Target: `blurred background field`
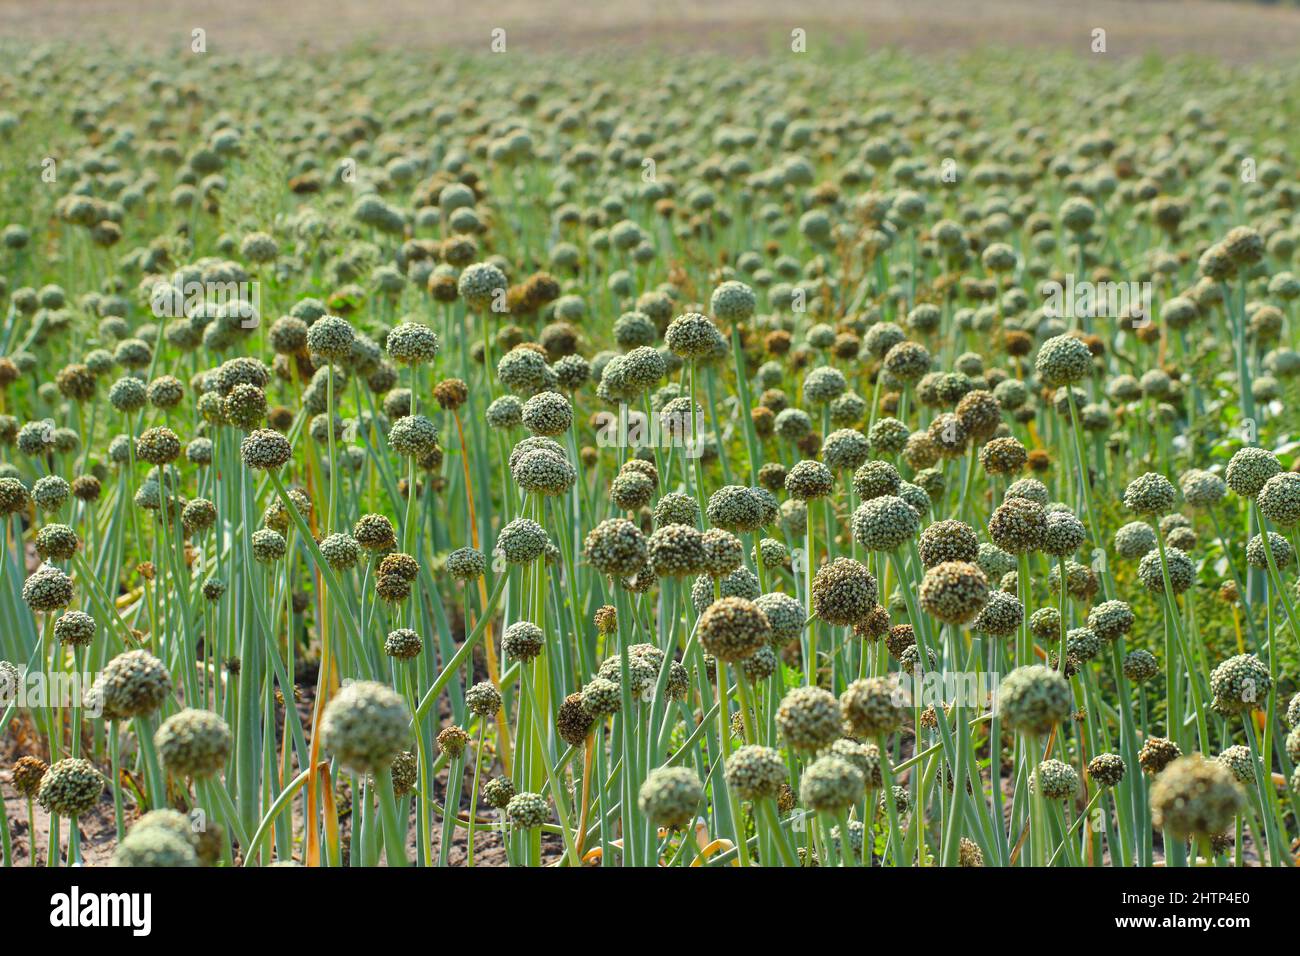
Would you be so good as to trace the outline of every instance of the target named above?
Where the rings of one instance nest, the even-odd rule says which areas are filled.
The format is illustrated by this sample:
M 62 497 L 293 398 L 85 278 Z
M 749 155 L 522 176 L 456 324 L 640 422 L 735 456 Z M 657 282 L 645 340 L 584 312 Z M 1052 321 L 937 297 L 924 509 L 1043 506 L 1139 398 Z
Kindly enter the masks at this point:
M 1056 48 L 1088 54 L 1092 29 L 1106 29 L 1109 53 L 1124 57 L 1151 54 L 1207 54 L 1239 62 L 1293 56 L 1300 47 L 1300 4 L 1177 0 L 821 0 L 788 4 L 779 0 L 743 0 L 698 4 L 675 0 L 513 0 L 471 4 L 450 0 L 34 0 L 0 0 L 0 38 L 24 42 L 61 40 L 187 50 L 189 32 L 197 26 L 207 30 L 211 52 L 287 52 L 301 47 L 335 49 L 365 42 L 423 48 L 486 49 L 492 28 L 506 28 L 510 50 L 531 53 L 636 47 L 674 52 L 705 50 L 731 54 L 753 54 L 788 48 L 790 30 L 797 26 L 809 32 L 809 52 L 891 47 L 939 53 L 976 47 Z

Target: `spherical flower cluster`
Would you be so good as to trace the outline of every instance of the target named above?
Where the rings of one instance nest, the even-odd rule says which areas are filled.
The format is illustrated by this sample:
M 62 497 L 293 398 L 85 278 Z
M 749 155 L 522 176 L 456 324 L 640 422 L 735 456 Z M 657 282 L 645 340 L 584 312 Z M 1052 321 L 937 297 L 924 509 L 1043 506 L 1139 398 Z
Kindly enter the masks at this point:
M 932 359 L 928 350 L 917 342 L 901 341 L 890 348 L 883 358 L 883 370 L 895 379 L 905 383 L 916 383 L 930 368 Z
M 1070 799 L 1077 793 L 1079 784 L 1078 774 L 1072 766 L 1057 759 L 1048 759 L 1040 763 L 1030 778 L 1031 791 L 1041 792 L 1043 796 L 1049 799 Z
M 669 524 L 654 530 L 647 542 L 648 557 L 654 575 L 658 577 L 679 577 L 697 574 L 704 571 L 707 558 L 704 546 L 702 533 L 695 527 L 681 524 Z
M 497 367 L 497 376 L 501 383 L 514 392 L 521 395 L 530 395 L 550 387 L 557 383 L 554 373 L 547 364 L 545 356 L 531 348 L 516 347 L 501 357 Z M 502 416 L 510 415 L 504 408 L 497 413 Z M 520 420 L 522 420 L 522 402 L 518 407 Z
M 620 711 L 622 702 L 620 684 L 608 678 L 597 676 L 587 683 L 581 692 L 583 705 L 595 720 Z
M 891 495 L 886 495 L 865 500 L 855 511 L 852 518 L 852 528 L 854 539 L 867 550 L 888 552 L 896 550 L 916 534 L 920 526 L 920 514 L 902 498 Z
M 997 637 L 1010 637 L 1017 631 L 1024 617 L 1024 607 L 1018 598 L 1001 590 L 993 590 L 988 593 L 988 601 L 975 617 L 970 626 L 976 632 Z
M 822 446 L 822 456 L 827 467 L 834 471 L 855 470 L 867 461 L 871 448 L 869 441 L 861 432 L 851 428 L 842 428 L 827 435 Z
M 1002 576 L 1016 568 L 1016 560 L 1009 554 L 992 543 L 980 543 L 977 556 L 975 562 L 983 569 L 990 580 L 1000 580 Z
M 215 505 L 206 498 L 196 498 L 186 503 L 181 516 L 182 526 L 187 533 L 192 535 L 200 533 L 210 528 L 215 524 L 217 517 Z
M 1239 496 L 1250 499 L 1255 498 L 1261 491 L 1268 480 L 1282 472 L 1282 467 L 1276 455 L 1268 450 L 1252 446 L 1246 446 L 1237 451 L 1230 460 L 1225 473 L 1226 484 Z
M 437 446 L 438 430 L 434 422 L 424 415 L 405 415 L 394 422 L 389 428 L 388 439 L 389 446 L 398 454 L 405 457 L 418 458 L 426 455 Z
M 922 564 L 926 569 L 946 561 L 957 561 L 976 562 L 979 556 L 979 541 L 974 529 L 965 522 L 955 519 L 944 519 L 927 526 L 921 533 L 918 543 L 918 549 Z
M 993 512 L 989 519 L 988 530 L 994 543 L 1009 554 L 1020 554 L 1039 549 L 1045 540 L 1047 529 L 1047 516 L 1042 506 L 1029 498 L 1019 497 L 1007 497 Z
M 371 681 L 356 681 L 345 685 L 327 705 L 321 720 L 321 738 L 324 749 L 335 756 L 343 767 L 359 773 L 375 773 L 389 767 L 397 754 L 403 750 L 407 740 L 410 717 L 403 699 L 386 685 Z
M 173 685 L 167 670 L 160 660 L 141 648 L 122 653 L 108 662 L 91 692 L 97 697 L 105 716 L 114 719 L 150 716 L 172 695 Z
M 50 612 L 65 609 L 72 601 L 74 588 L 72 580 L 64 571 L 47 563 L 42 565 L 26 579 L 22 587 L 22 599 L 33 612 Z
M 1255 768 L 1256 764 L 1249 747 L 1245 745 L 1235 745 L 1227 748 L 1214 759 L 1231 772 L 1238 783 L 1249 786 L 1255 784 Z
M 891 463 L 881 460 L 874 460 L 863 463 L 855 472 L 853 478 L 853 490 L 860 500 L 864 502 L 887 495 L 897 495 L 901 480 L 898 471 Z
M 1290 527 L 1300 523 L 1300 474 L 1293 472 L 1281 472 L 1267 479 L 1258 491 L 1257 502 L 1261 514 L 1269 521 L 1283 527 Z
M 902 725 L 908 701 L 896 682 L 890 678 L 874 677 L 855 680 L 848 685 L 840 698 L 841 713 L 844 721 L 855 736 L 868 738 L 891 734 Z
M 199 779 L 210 777 L 223 768 L 232 746 L 231 732 L 224 719 L 212 711 L 187 708 L 173 715 L 163 722 L 154 736 L 154 743 L 164 767 L 174 775 Z
M 350 324 L 344 319 L 335 316 L 323 315 L 310 325 L 307 335 L 307 347 L 311 354 L 320 358 L 327 362 L 343 362 L 351 356 L 356 333 Z
M 812 420 L 808 413 L 799 408 L 785 408 L 776 414 L 771 426 L 776 433 L 789 442 L 796 443 L 807 438 L 812 432 L 813 425 Z
M 708 317 L 698 313 L 686 313 L 672 320 L 667 327 L 664 338 L 665 344 L 672 353 L 688 360 L 693 360 L 710 357 L 714 353 L 721 338 L 720 332 Z
M 1074 384 L 1086 378 L 1093 369 L 1092 356 L 1087 345 L 1081 338 L 1071 335 L 1059 335 L 1048 339 L 1041 346 L 1035 360 L 1035 372 L 1043 385 L 1053 389 Z
M 578 747 L 583 745 L 589 733 L 594 717 L 587 709 L 581 692 L 567 695 L 557 712 L 556 719 L 556 728 L 561 738 L 571 746 Z M 499 695 L 497 701 L 499 707 Z
M 287 438 L 279 432 L 268 429 L 259 429 L 249 433 L 243 440 L 240 447 L 242 461 L 247 468 L 262 470 L 275 470 L 287 463 L 292 454 L 292 449 Z
M 503 302 L 508 286 L 508 281 L 505 275 L 497 266 L 487 262 L 469 264 L 462 271 L 457 281 L 457 292 L 469 308 L 475 311 L 483 311 L 493 306 L 499 296 Z
M 726 322 L 745 321 L 753 315 L 757 300 L 754 291 L 745 283 L 734 280 L 729 280 L 720 284 L 713 292 L 710 299 L 710 311 L 718 318 Z
M 466 707 L 474 714 L 483 717 L 494 715 L 500 710 L 502 699 L 500 693 L 492 682 L 484 681 L 475 684 L 468 688 L 465 694 Z
M 254 559 L 262 563 L 270 563 L 281 559 L 287 554 L 287 543 L 283 535 L 278 531 L 268 528 L 263 528 L 252 533 L 250 540 L 250 548 Z
M 704 553 L 703 572 L 714 577 L 721 577 L 741 568 L 743 560 L 743 544 L 737 536 L 728 531 L 718 528 L 711 528 L 702 533 L 701 540 Z
M 461 756 L 469 742 L 469 734 L 462 728 L 456 725 L 449 725 L 441 730 L 436 737 L 439 752 L 447 755 L 452 758 L 457 758 Z
M 771 639 L 771 626 L 765 613 L 754 602 L 738 597 L 724 597 L 709 606 L 700 617 L 697 627 L 701 645 L 709 654 L 720 660 L 731 663 L 742 660 L 768 644 Z
M 384 649 L 387 656 L 401 660 L 415 659 L 421 652 L 424 644 L 418 633 L 408 628 L 399 628 L 390 632 L 385 640 Z
M 447 571 L 454 579 L 465 582 L 476 579 L 486 571 L 487 565 L 486 557 L 481 550 L 470 547 L 465 547 L 454 550 L 447 555 L 445 566 Z
M 647 560 L 648 550 L 645 539 L 638 527 L 626 519 L 617 518 L 603 521 L 589 532 L 584 543 L 584 558 L 602 573 L 613 576 L 631 576 L 643 567 Z
M 1009 475 L 1020 471 L 1025 465 L 1028 459 L 1028 454 L 1023 444 L 1014 437 L 993 438 L 979 449 L 979 460 L 989 475 Z
M 37 553 L 44 559 L 51 559 L 63 561 L 70 560 L 79 548 L 80 543 L 76 532 L 67 525 L 55 523 L 44 526 L 37 532 L 35 544 Z
M 545 647 L 545 638 L 543 630 L 535 624 L 525 621 L 517 621 L 507 628 L 502 639 L 502 649 L 504 654 L 511 659 L 527 662 L 537 657 Z
M 1195 755 L 1176 759 L 1157 777 L 1150 791 L 1152 823 L 1177 838 L 1216 836 L 1228 829 L 1245 802 L 1241 791 L 1229 770 L 1219 763 Z
M 152 868 L 174 868 L 197 867 L 200 863 L 195 847 L 188 838 L 189 822 L 182 814 L 176 813 L 180 819 L 178 826 L 165 826 L 157 823 L 146 825 L 146 817 L 136 824 L 115 850 L 109 865 L 113 867 Z M 149 816 L 176 811 L 152 811 Z
M 505 807 L 506 816 L 513 826 L 522 829 L 533 829 L 543 826 L 551 817 L 550 806 L 546 798 L 537 793 L 521 792 L 511 797 Z
M 840 813 L 857 801 L 865 790 L 865 779 L 862 773 L 853 763 L 838 755 L 828 754 L 819 758 L 807 767 L 800 780 L 800 798 L 802 803 L 810 809 L 820 812 Z
M 1157 547 L 1157 539 L 1155 531 L 1148 523 L 1138 521 L 1125 524 L 1118 529 L 1114 537 L 1115 550 L 1122 557 L 1129 560 L 1141 558 Z
M 1189 506 L 1203 508 L 1213 507 L 1221 501 L 1226 492 L 1226 482 L 1214 473 L 1198 469 L 1189 469 L 1180 476 L 1179 484 L 1185 501 Z
M 416 754 L 410 751 L 403 751 L 395 757 L 390 768 L 395 797 L 400 798 L 413 791 L 418 784 L 419 769 L 418 758 Z
M 1092 758 L 1086 766 L 1088 778 L 1103 787 L 1113 787 L 1118 785 L 1126 772 L 1126 766 L 1122 757 L 1114 753 L 1102 753 Z
M 86 647 L 93 641 L 97 627 L 95 619 L 83 611 L 67 611 L 56 620 L 54 626 L 54 635 L 61 645 L 76 647 Z
M 117 380 L 110 388 L 108 395 L 110 404 L 118 411 L 124 413 L 130 413 L 140 410 L 145 404 L 147 400 L 147 390 L 145 384 L 137 378 L 131 376 L 127 376 Z
M 1177 498 L 1177 492 L 1172 482 L 1159 473 L 1148 472 L 1131 481 L 1124 492 L 1123 499 L 1125 507 L 1137 514 L 1152 516 L 1167 514 L 1174 508 Z
M 555 436 L 565 433 L 572 423 L 572 408 L 568 400 L 561 394 L 551 391 L 542 391 L 535 394 L 524 403 L 521 414 L 523 423 L 534 435 Z
M 1144 649 L 1138 649 L 1127 654 L 1123 662 L 1123 672 L 1126 678 L 1137 683 L 1143 683 L 1157 676 L 1160 671 L 1158 663 L 1152 654 Z
M 514 564 L 527 564 L 542 556 L 549 542 L 549 538 L 540 524 L 528 518 L 516 518 L 504 526 L 498 534 L 497 547 L 504 556 L 507 562 Z
M 1138 755 L 1139 764 L 1144 771 L 1153 775 L 1159 774 L 1167 766 L 1182 755 L 1181 748 L 1172 740 L 1165 738 L 1152 736 L 1146 739 Z
M 687 767 L 657 767 L 649 773 L 638 794 L 638 807 L 653 823 L 675 829 L 684 828 L 690 823 L 704 794 L 703 787 L 695 771 Z
M 523 491 L 533 494 L 547 496 L 557 496 L 565 494 L 572 488 L 577 476 L 573 465 L 561 454 L 545 449 L 536 449 L 523 453 L 512 462 L 511 477 Z
M 396 544 L 395 530 L 391 520 L 385 516 L 376 514 L 365 514 L 358 519 L 353 530 L 353 537 L 362 548 L 373 553 L 381 553 L 392 549 Z
M 319 544 L 320 551 L 327 564 L 335 571 L 345 571 L 355 566 L 361 557 L 361 546 L 351 534 L 336 532 L 325 537 Z
M 945 623 L 957 625 L 969 623 L 988 602 L 989 592 L 988 579 L 978 565 L 962 561 L 945 561 L 928 569 L 919 588 L 919 597 L 921 605 L 926 611 Z
M 895 455 L 902 452 L 911 433 L 907 426 L 896 418 L 885 417 L 876 420 L 869 430 L 868 435 L 868 441 L 873 452 L 877 454 Z
M 137 458 L 150 464 L 161 465 L 169 463 L 177 458 L 182 451 L 180 440 L 172 430 L 163 426 L 156 426 L 145 430 L 136 439 L 135 451 Z
M 771 640 L 774 645 L 782 646 L 798 638 L 803 629 L 805 620 L 804 608 L 800 602 L 788 595 L 779 591 L 761 595 L 753 602 L 767 616 L 771 630 Z
M 15 789 L 19 795 L 27 799 L 33 799 L 37 796 L 42 779 L 48 768 L 44 761 L 34 756 L 26 755 L 18 759 L 12 769 L 12 781 Z M 6 694 L 0 693 L 0 701 L 6 700 Z
M 833 694 L 821 688 L 813 686 L 795 687 L 785 695 L 778 708 L 775 719 L 777 727 L 784 741 L 792 750 L 803 753 L 813 753 L 828 746 L 842 735 L 842 717 L 839 703 Z
M 1210 676 L 1210 688 L 1217 710 L 1223 713 L 1241 713 L 1262 708 L 1266 705 L 1273 683 L 1267 666 L 1255 654 L 1241 654 L 1229 658 L 1215 667 Z
M 13 477 L 0 477 L 0 515 L 8 516 L 19 513 L 25 509 L 31 499 L 28 491 L 21 481 Z
M 1288 567 L 1292 563 L 1293 553 L 1288 540 L 1279 533 L 1270 531 L 1266 536 L 1257 533 L 1248 541 L 1245 554 L 1248 566 L 1266 572 L 1270 566 L 1269 560 L 1270 552 L 1274 563 L 1279 569 Z
M 812 606 L 817 617 L 831 625 L 850 626 L 866 618 L 875 609 L 878 593 L 876 579 L 863 564 L 850 558 L 840 557 L 821 566 L 814 577 L 811 588 Z
M 1059 557 L 1067 557 L 1075 553 L 1083 544 L 1087 534 L 1086 528 L 1081 520 L 1071 512 L 1063 510 L 1053 510 L 1046 513 L 1046 525 L 1041 548 L 1045 553 Z
M 680 524 L 694 526 L 698 523 L 700 514 L 699 505 L 693 496 L 680 492 L 670 492 L 659 499 L 656 503 L 653 512 L 654 523 L 656 528 L 671 524 Z
M 1165 563 L 1167 567 L 1170 586 L 1175 594 L 1181 594 L 1191 587 L 1195 579 L 1195 567 L 1191 559 L 1180 549 L 1170 546 L 1165 549 Z M 1160 550 L 1153 550 L 1146 553 L 1139 563 L 1137 574 L 1140 581 L 1149 591 L 1159 594 L 1165 591 Z
M 89 811 L 98 803 L 105 786 L 105 779 L 88 759 L 66 758 L 51 765 L 43 774 L 36 798 L 41 807 L 51 814 L 63 817 L 76 817 Z
M 805 377 L 802 389 L 804 399 L 810 406 L 819 407 L 829 404 L 844 394 L 849 386 L 844 374 L 832 366 L 820 366 L 810 371 Z
M 734 791 L 741 800 L 774 799 L 780 788 L 787 780 L 787 769 L 779 751 L 769 747 L 758 745 L 747 745 L 739 748 L 727 759 L 725 766 L 725 776 L 728 787 Z
M 810 500 L 831 494 L 834 489 L 834 476 L 828 467 L 819 461 L 807 459 L 796 463 L 787 473 L 785 480 L 786 491 L 793 498 L 801 500 Z
M 1100 640 L 1113 641 L 1128 633 L 1135 623 L 1135 615 L 1127 603 L 1117 600 L 1107 600 L 1093 607 L 1089 612 L 1087 619 L 1087 625 Z
M 998 685 L 997 708 L 1008 729 L 1038 736 L 1046 735 L 1056 725 L 1068 719 L 1072 708 L 1072 699 L 1069 685 L 1059 673 L 1042 665 L 1030 665 L 1016 668 Z
M 515 395 L 504 395 L 490 403 L 485 413 L 485 419 L 491 427 L 501 429 L 509 428 L 518 425 L 522 422 L 522 403 Z
M 762 501 L 752 488 L 738 485 L 727 485 L 720 488 L 709 497 L 705 511 L 709 523 L 714 526 L 735 532 L 746 532 L 756 530 L 764 523 L 765 511 Z
M 655 489 L 655 482 L 646 475 L 636 471 L 622 471 L 612 480 L 610 488 L 610 500 L 622 511 L 637 511 L 648 504 L 653 497 Z
M 962 396 L 955 406 L 955 413 L 964 431 L 978 441 L 986 439 L 995 433 L 1002 421 L 1001 414 L 1001 405 L 991 392 L 983 389 L 975 389 Z
M 385 343 L 389 356 L 396 362 L 403 365 L 417 365 L 431 362 L 436 356 L 439 349 L 438 335 L 427 326 L 421 323 L 412 321 L 403 321 L 389 331 Z
M 499 776 L 486 781 L 483 786 L 483 793 L 485 801 L 495 809 L 504 810 L 516 793 L 513 782 L 508 776 Z

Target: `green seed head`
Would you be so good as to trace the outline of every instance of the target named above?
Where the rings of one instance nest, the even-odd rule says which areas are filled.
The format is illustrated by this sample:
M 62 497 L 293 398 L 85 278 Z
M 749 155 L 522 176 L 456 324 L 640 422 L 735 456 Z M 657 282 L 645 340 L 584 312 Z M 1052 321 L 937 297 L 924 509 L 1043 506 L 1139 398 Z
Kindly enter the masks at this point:
M 1206 760 L 1198 755 L 1175 759 L 1157 777 L 1151 788 L 1150 797 L 1153 824 L 1178 838 L 1215 836 L 1227 830 L 1244 804 L 1243 796 L 1230 770 L 1218 762 Z
M 842 735 L 842 719 L 839 703 L 829 691 L 813 686 L 796 687 L 788 692 L 781 702 L 776 715 L 777 727 L 787 745 L 793 750 L 803 753 L 814 753 L 828 746 Z
M 88 759 L 68 758 L 59 761 L 50 766 L 43 776 L 37 794 L 37 800 L 41 807 L 51 814 L 63 817 L 75 817 L 88 812 L 98 803 L 105 786 L 105 779 Z
M 1031 665 L 1016 668 L 1002 680 L 997 690 L 997 707 L 1008 729 L 1038 736 L 1046 735 L 1056 725 L 1068 719 L 1072 709 L 1072 698 L 1069 685 L 1059 673 L 1041 665 Z
M 410 716 L 402 698 L 384 684 L 368 681 L 358 681 L 345 685 L 326 707 L 321 724 L 322 742 L 327 752 L 334 754 L 343 767 L 361 773 L 373 773 L 389 766 L 407 742 Z
M 686 767 L 659 767 L 651 771 L 639 790 L 638 807 L 654 823 L 674 829 L 680 829 L 689 825 L 703 796 L 703 788 L 695 771 Z

